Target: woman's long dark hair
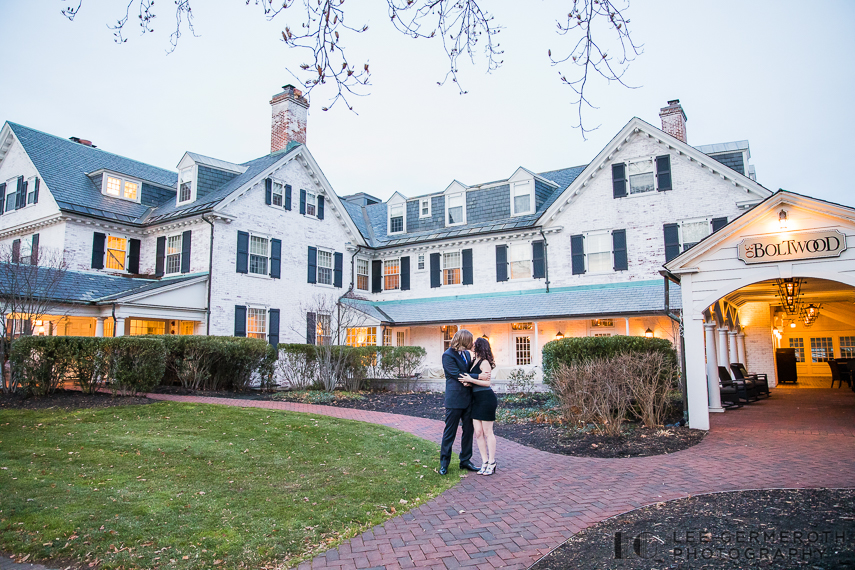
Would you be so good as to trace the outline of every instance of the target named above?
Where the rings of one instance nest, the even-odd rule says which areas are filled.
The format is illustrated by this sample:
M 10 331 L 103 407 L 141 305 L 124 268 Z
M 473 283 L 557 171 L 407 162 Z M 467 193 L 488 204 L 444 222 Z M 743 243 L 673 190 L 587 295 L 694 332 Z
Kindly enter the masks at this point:
M 482 337 L 480 337 L 475 340 L 473 350 L 476 357 L 482 359 L 487 360 L 492 368 L 495 369 L 496 365 L 489 341 Z

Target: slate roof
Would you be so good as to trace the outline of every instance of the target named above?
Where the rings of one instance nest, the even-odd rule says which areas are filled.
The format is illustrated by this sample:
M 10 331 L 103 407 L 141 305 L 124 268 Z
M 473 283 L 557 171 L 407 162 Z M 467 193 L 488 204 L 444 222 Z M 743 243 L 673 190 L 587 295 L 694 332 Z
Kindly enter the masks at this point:
M 396 325 L 439 324 L 459 322 L 476 322 L 544 319 L 576 319 L 590 317 L 598 318 L 639 314 L 662 314 L 664 310 L 664 284 L 662 280 L 652 280 L 609 284 L 556 288 L 547 293 L 543 290 L 516 291 L 505 293 L 462 295 L 432 298 L 377 302 L 349 299 L 342 300 L 364 313 L 382 322 L 388 322 Z M 681 297 L 678 285 L 670 284 L 671 310 L 681 309 Z
M 49 298 L 57 302 L 80 304 L 94 304 L 116 300 L 132 295 L 188 281 L 208 274 L 199 273 L 170 278 L 152 279 L 117 276 L 95 272 L 73 271 L 68 270 L 62 279 L 50 293 Z M 13 272 L 38 270 L 39 275 L 30 281 L 39 284 L 46 284 L 52 282 L 49 273 L 56 270 L 42 266 L 37 268 L 26 265 L 14 265 L 5 263 L 0 265 L 0 288 L 12 286 Z M 40 296 L 37 290 L 35 296 Z

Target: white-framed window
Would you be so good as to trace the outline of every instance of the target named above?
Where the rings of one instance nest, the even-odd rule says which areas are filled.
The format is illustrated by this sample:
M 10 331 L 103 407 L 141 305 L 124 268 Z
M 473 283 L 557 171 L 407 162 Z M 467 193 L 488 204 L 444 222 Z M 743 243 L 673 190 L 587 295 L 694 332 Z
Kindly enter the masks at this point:
M 156 335 L 163 335 L 166 331 L 166 321 L 160 320 L 153 320 L 129 319 L 128 335 L 131 336 Z M 107 319 L 107 321 L 111 321 L 111 319 Z
M 443 352 L 449 348 L 450 348 L 451 342 L 454 336 L 458 331 L 459 328 L 458 325 L 444 325 L 440 327 L 442 335 L 443 343 Z
M 313 193 L 307 191 L 306 196 L 306 215 L 313 216 L 317 217 L 317 194 Z
M 272 183 L 272 197 L 271 199 L 272 205 L 282 207 L 284 204 L 284 199 L 285 193 L 284 184 L 280 182 L 274 180 Z
M 268 270 L 270 251 L 269 239 L 266 237 L 251 235 L 249 246 L 249 272 L 253 274 L 268 276 Z
M 417 263 L 416 267 L 417 271 L 425 271 L 426 267 L 426 254 L 420 252 L 417 256 Z
M 645 158 L 629 161 L 627 163 L 628 192 L 630 195 L 650 192 L 655 190 L 655 178 L 654 161 L 653 157 L 645 157 Z
M 178 191 L 178 204 L 193 201 L 194 192 L 195 166 L 180 170 L 179 176 Z
M 384 290 L 396 290 L 400 288 L 400 258 L 395 258 L 393 259 L 388 259 L 383 261 Z
M 318 249 L 317 254 L 317 284 L 332 285 L 333 281 L 333 252 L 325 250 Z
M 442 265 L 443 285 L 454 285 L 462 283 L 462 253 L 458 250 L 454 251 L 443 252 L 442 257 Z
M 534 322 L 518 322 L 516 323 L 512 323 L 511 328 L 514 332 L 515 331 L 533 330 L 534 326 Z
M 421 198 L 419 201 L 419 218 L 429 218 L 432 216 L 431 207 L 431 198 Z
M 346 338 L 346 344 L 353 347 L 370 346 L 376 346 L 377 342 L 376 333 L 376 327 L 352 327 L 347 329 Z
M 403 233 L 405 230 L 405 203 L 398 203 L 400 204 L 389 205 L 388 210 L 389 219 L 388 220 L 388 233 L 391 234 Z
M 511 216 L 534 213 L 534 201 L 533 182 L 528 181 L 517 182 L 512 185 L 511 192 Z
M 6 188 L 5 205 L 4 212 L 14 211 L 16 207 L 17 195 L 17 178 L 11 178 L 6 183 Z
M 104 268 L 114 270 L 126 270 L 128 238 L 108 235 L 106 240 Z
M 135 180 L 129 179 L 116 175 L 104 173 L 102 183 L 102 193 L 107 195 L 137 202 L 140 202 L 140 182 Z
M 389 327 L 383 329 L 383 346 L 391 346 L 392 340 L 392 332 L 391 328 L 387 328 Z
M 396 334 L 396 345 L 399 346 L 406 346 L 406 333 L 403 331 L 397 331 Z
M 614 267 L 613 263 L 612 250 L 613 243 L 611 232 L 586 233 L 585 239 L 586 261 L 587 266 L 586 271 L 590 273 L 599 273 L 612 271 Z
M 165 274 L 171 274 L 180 273 L 181 267 L 182 247 L 183 237 L 182 233 L 177 235 L 167 237 L 167 244 L 165 270 Z
M 369 271 L 369 260 L 362 258 L 357 258 L 356 265 L 356 286 L 358 290 L 368 291 L 370 282 Z
M 316 346 L 325 346 L 331 344 L 331 315 L 329 314 L 318 313 L 316 316 Z
M 531 344 L 531 336 L 527 335 L 518 335 L 514 337 L 515 347 L 515 355 L 516 365 L 528 365 L 532 363 Z
M 593 319 L 591 323 L 591 327 L 614 327 L 614 319 Z
M 840 336 L 839 339 L 840 354 L 840 358 L 855 358 L 855 336 Z
M 247 307 L 247 325 L 246 329 L 247 333 L 247 337 L 251 338 L 266 339 L 267 321 L 267 308 L 259 308 Z
M 795 356 L 796 362 L 805 362 L 804 339 L 802 338 L 789 338 L 789 348 L 795 348 Z
M 810 339 L 811 351 L 811 362 L 815 363 L 820 362 L 826 362 L 834 358 L 834 351 L 831 337 L 816 337 Z
M 685 251 L 692 247 L 703 239 L 711 234 L 711 221 L 708 217 L 702 219 L 684 220 L 679 223 L 680 235 L 680 241 L 681 251 Z
M 528 243 L 516 243 L 508 246 L 508 255 L 509 279 L 532 278 L 532 246 Z
M 35 204 L 36 180 L 36 176 L 30 178 L 27 185 L 27 192 L 26 205 Z
M 465 224 L 466 222 L 465 192 L 462 192 L 450 195 L 446 195 L 446 226 Z

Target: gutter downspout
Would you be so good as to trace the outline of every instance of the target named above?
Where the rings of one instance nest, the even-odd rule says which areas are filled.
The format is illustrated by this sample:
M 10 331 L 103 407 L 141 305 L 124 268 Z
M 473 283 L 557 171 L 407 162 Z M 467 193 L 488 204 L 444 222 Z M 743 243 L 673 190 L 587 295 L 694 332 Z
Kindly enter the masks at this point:
M 113 332 L 112 336 L 115 337 L 116 335 L 116 313 L 115 315 L 116 309 L 116 304 L 114 301 L 112 304 L 112 308 L 113 328 Z
M 539 229 L 544 242 L 544 264 L 545 276 L 546 292 L 549 293 L 549 287 L 550 283 L 548 275 L 548 243 L 545 236 L 542 225 Z
M 206 320 L 206 336 L 210 336 L 211 301 L 212 291 L 212 272 L 213 258 L 214 236 L 214 223 L 203 215 L 201 218 L 205 221 L 210 224 L 211 228 L 209 250 L 209 269 L 207 293 Z
M 660 273 L 664 279 L 664 303 L 665 315 L 667 316 L 678 324 L 680 335 L 680 351 L 681 357 L 680 361 L 681 371 L 681 387 L 683 406 L 684 411 L 683 416 L 684 425 L 688 425 L 689 421 L 688 400 L 687 395 L 686 372 L 685 344 L 682 314 L 677 314 L 671 311 L 670 306 L 670 282 L 680 283 L 679 277 L 666 270 L 661 270 Z
M 338 313 L 337 320 L 337 327 L 336 344 L 340 346 L 341 321 L 340 323 L 341 313 L 341 300 L 347 296 L 353 291 L 355 284 L 354 280 L 355 270 L 355 258 L 361 250 L 361 245 L 357 245 L 356 249 L 351 257 L 351 279 L 349 287 L 347 291 L 339 297 L 336 304 Z

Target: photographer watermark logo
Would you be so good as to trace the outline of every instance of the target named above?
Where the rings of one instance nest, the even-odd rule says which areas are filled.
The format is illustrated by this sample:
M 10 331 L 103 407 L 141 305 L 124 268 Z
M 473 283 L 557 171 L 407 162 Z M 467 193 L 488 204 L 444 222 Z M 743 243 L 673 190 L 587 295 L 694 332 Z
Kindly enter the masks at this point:
M 629 559 L 634 558 L 649 559 L 654 557 L 658 551 L 658 545 L 663 543 L 663 541 L 650 532 L 643 532 L 637 535 L 630 535 L 620 532 L 614 533 L 615 559 Z

